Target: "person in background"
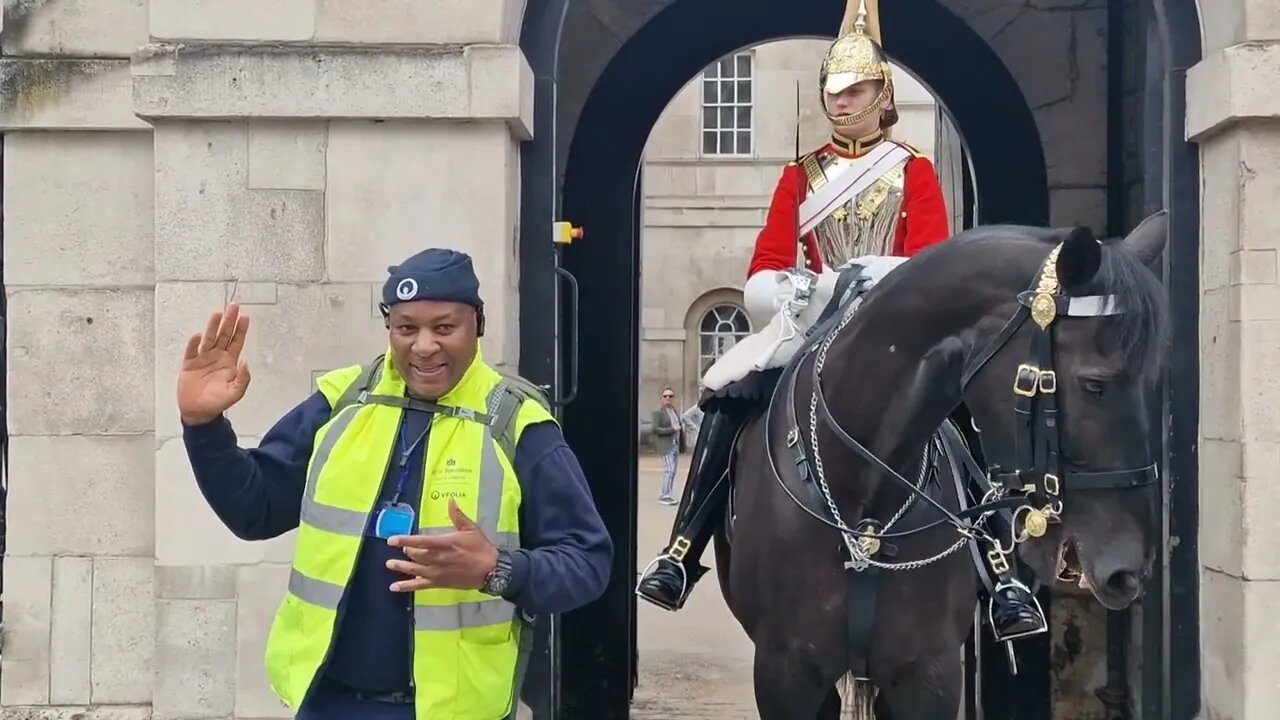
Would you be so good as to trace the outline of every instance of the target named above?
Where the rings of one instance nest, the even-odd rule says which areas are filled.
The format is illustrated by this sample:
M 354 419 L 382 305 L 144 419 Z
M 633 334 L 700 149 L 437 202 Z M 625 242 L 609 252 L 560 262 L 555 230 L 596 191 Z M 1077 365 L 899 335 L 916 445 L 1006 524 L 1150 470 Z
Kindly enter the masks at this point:
M 210 317 L 205 331 L 189 338 L 178 377 L 177 398 L 188 456 L 200 491 L 222 522 L 241 540 L 266 540 L 299 528 L 288 587 L 268 637 L 264 664 L 272 689 L 300 720 L 413 720 L 420 718 L 495 720 L 515 717 L 533 616 L 570 611 L 600 598 L 610 575 L 613 548 L 577 460 L 535 388 L 519 378 L 502 375 L 485 362 L 480 351 L 484 308 L 470 257 L 450 250 L 428 249 L 389 269 L 380 307 L 389 336 L 387 352 L 370 363 L 334 370 L 319 377 L 317 390 L 277 422 L 254 449 L 241 449 L 225 412 L 244 396 L 251 378 L 243 352 L 250 322 L 235 303 Z M 306 332 L 334 332 L 335 328 L 311 327 Z
M 658 438 L 657 442 L 664 461 L 664 473 L 659 498 L 660 503 L 668 505 L 678 504 L 673 494 L 673 488 L 678 466 L 678 460 L 684 428 L 683 419 L 676 409 L 674 401 L 675 396 L 673 388 L 667 387 L 661 391 L 661 407 L 654 411 L 653 421 L 654 435 Z

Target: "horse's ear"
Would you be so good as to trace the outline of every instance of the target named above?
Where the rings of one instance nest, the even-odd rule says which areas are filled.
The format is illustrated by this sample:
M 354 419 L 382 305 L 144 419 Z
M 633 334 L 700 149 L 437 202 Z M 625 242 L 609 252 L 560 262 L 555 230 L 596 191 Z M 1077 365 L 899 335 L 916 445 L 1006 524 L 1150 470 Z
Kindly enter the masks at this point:
M 1133 253 L 1145 265 L 1153 270 L 1161 258 L 1167 244 L 1168 236 L 1168 210 L 1161 210 L 1147 217 L 1132 231 L 1125 238 L 1122 242 L 1123 246 Z
M 1074 227 L 1064 241 L 1057 260 L 1057 272 L 1060 283 L 1065 287 L 1080 287 L 1091 281 L 1101 265 L 1102 255 L 1101 245 L 1091 231 L 1084 227 Z

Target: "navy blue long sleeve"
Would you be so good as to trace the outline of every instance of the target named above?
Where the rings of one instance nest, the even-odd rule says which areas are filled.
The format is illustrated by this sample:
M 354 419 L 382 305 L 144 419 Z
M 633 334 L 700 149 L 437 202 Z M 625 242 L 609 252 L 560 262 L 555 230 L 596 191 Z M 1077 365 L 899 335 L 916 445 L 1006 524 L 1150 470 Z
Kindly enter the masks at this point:
M 578 462 L 554 422 L 527 427 L 518 443 L 513 464 L 523 495 L 520 511 L 522 547 L 513 559 L 513 577 L 505 597 L 529 614 L 561 613 L 593 601 L 602 594 L 610 572 L 613 549 Z M 307 467 L 316 431 L 329 419 L 330 407 L 323 394 L 317 392 L 277 421 L 254 450 L 238 448 L 234 431 L 226 417 L 204 425 L 184 427 L 184 441 L 199 488 L 214 512 L 237 537 L 248 540 L 268 539 L 284 534 L 298 525 Z M 392 549 L 379 541 L 362 543 L 356 572 L 340 608 L 338 636 L 328 665 L 329 677 L 369 692 L 396 691 L 407 685 L 410 613 L 404 611 L 405 597 L 389 591 L 393 573 L 384 567 Z M 417 506 L 420 498 L 424 441 L 416 446 L 408 464 L 413 487 L 406 487 L 404 499 Z M 401 429 L 407 447 L 416 440 L 429 419 L 426 414 L 409 412 Z M 397 478 L 388 476 L 383 483 L 383 496 L 389 496 Z

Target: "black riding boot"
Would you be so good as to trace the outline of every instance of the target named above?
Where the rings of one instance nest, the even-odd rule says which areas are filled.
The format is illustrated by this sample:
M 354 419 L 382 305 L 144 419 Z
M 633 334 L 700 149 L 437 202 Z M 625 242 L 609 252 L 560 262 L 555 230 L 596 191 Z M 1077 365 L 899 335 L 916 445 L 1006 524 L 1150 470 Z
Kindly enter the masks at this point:
M 994 637 L 997 642 L 1004 642 L 1042 633 L 1047 631 L 1047 623 L 1037 600 L 1027 587 L 1015 578 L 1008 582 L 999 584 L 989 601 L 989 619 L 991 623 Z
M 979 589 L 990 589 L 988 600 L 988 619 L 997 642 L 1005 642 L 1047 631 L 1047 622 L 1038 601 L 1028 587 L 1018 579 L 1016 558 L 989 552 L 983 570 L 989 578 Z M 967 445 L 979 467 L 985 466 L 979 430 L 967 408 L 963 404 L 953 411 L 951 419 L 964 436 Z M 1007 537 L 1009 529 L 1004 518 L 997 514 L 988 518 L 989 528 L 996 537 Z M 980 499 L 985 492 L 982 487 L 973 486 L 974 495 Z
M 636 592 L 642 598 L 662 608 L 675 611 L 682 607 L 694 585 L 708 569 L 699 564 L 700 557 L 722 518 L 729 488 L 727 470 L 733 443 L 742 420 L 741 414 L 718 408 L 705 414 L 699 430 L 689 473 L 678 509 L 669 545 L 655 562 L 654 569 L 639 581 Z
M 989 586 L 992 590 L 988 602 L 988 617 L 996 642 L 1006 642 L 1046 632 L 1048 627 L 1040 604 L 1028 587 L 1018 577 L 1016 559 L 991 550 L 987 555 L 987 570 L 992 578 Z M 997 514 L 987 519 L 995 537 L 1005 537 L 1009 534 L 1004 518 Z

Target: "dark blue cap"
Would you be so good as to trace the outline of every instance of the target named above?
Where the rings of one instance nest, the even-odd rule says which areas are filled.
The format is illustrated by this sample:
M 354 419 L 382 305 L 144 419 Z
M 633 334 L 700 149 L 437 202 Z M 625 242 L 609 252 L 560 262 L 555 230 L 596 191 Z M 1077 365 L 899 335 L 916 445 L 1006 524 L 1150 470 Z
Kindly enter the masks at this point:
M 479 284 L 470 255 L 449 249 L 432 248 L 415 254 L 400 264 L 388 268 L 389 276 L 383 287 L 382 296 L 383 303 L 388 306 L 403 302 L 424 300 L 449 301 L 463 303 L 479 309 L 483 304 L 479 294 Z

